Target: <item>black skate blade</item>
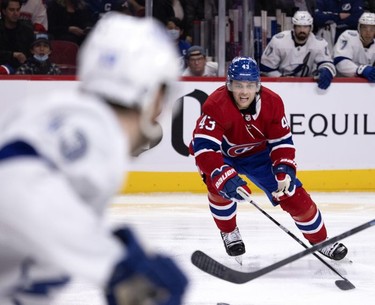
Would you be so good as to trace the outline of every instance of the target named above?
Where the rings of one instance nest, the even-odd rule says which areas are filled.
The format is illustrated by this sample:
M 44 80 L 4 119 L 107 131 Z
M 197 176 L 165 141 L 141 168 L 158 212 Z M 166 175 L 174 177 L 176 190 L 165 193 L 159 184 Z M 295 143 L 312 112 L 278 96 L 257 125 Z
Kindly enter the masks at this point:
M 335 282 L 336 286 L 342 290 L 350 290 L 356 288 L 352 283 L 347 280 L 336 280 Z

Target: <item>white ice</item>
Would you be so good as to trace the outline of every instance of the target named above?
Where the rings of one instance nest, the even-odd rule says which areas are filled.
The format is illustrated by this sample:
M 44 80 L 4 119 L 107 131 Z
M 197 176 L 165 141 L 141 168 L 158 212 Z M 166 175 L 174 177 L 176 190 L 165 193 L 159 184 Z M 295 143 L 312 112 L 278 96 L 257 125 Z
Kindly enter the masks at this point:
M 109 223 L 114 226 L 128 224 L 134 228 L 149 251 L 169 253 L 178 262 L 189 278 L 190 284 L 184 299 L 184 305 L 215 305 L 220 302 L 232 305 L 296 305 L 337 304 L 342 305 L 373 304 L 375 297 L 375 226 L 343 240 L 349 249 L 348 258 L 343 262 L 327 262 L 357 287 L 353 290 L 343 291 L 336 287 L 335 281 L 341 279 L 313 256 L 309 255 L 259 278 L 244 284 L 234 284 L 212 277 L 193 266 L 190 261 L 191 254 L 198 249 L 203 251 L 225 265 L 246 272 L 261 268 L 305 249 L 246 201 L 239 204 L 237 220 L 246 248 L 242 267 L 225 253 L 221 238 L 208 209 L 206 194 L 147 194 L 116 197 L 108 212 Z M 321 210 L 330 236 L 334 236 L 375 218 L 375 193 L 311 193 L 312 197 Z M 105 305 L 100 291 L 86 283 L 75 281 L 53 305 Z M 254 198 L 261 208 L 305 242 L 289 216 L 278 207 L 272 207 L 265 196 L 256 193 Z

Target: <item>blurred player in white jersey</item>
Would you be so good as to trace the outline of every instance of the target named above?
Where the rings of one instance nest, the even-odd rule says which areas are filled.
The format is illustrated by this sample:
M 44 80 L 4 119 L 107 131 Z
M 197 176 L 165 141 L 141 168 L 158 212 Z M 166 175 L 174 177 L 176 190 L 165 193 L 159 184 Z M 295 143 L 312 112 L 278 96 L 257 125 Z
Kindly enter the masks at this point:
M 364 12 L 358 22 L 358 31 L 352 30 L 348 30 L 341 34 L 334 48 L 334 60 L 337 71 L 341 76 L 350 77 L 359 76 L 365 78 L 370 82 L 375 82 L 375 13 Z
M 171 84 L 178 77 L 179 67 L 174 45 L 170 42 L 164 28 L 151 19 L 138 19 L 117 13 L 110 13 L 100 20 L 80 50 L 78 68 L 79 83 L 76 89 L 69 92 L 56 92 L 41 99 L 40 95 L 20 103 L 20 107 L 10 110 L 0 124 L 0 304 L 12 305 L 51 304 L 56 293 L 74 279 L 79 279 L 97 286 L 105 294 L 108 304 L 115 305 L 131 304 L 180 305 L 187 282 L 186 277 L 172 259 L 163 255 L 146 253 L 136 237 L 129 228 L 123 227 L 112 232 L 104 223 L 103 214 L 111 198 L 119 190 L 128 161 L 127 156 L 149 141 L 161 137 L 161 129 L 156 120 L 161 111 Z
M 314 76 L 320 89 L 327 89 L 330 85 L 332 80 L 336 73 L 331 54 L 329 51 L 327 43 L 325 40 L 315 37 L 312 32 L 313 24 L 313 17 L 306 11 L 297 11 L 292 18 L 293 30 L 289 30 L 281 32 L 273 36 L 263 53 L 261 59 L 260 69 L 263 75 L 271 77 L 293 76 L 298 77 L 303 77 Z

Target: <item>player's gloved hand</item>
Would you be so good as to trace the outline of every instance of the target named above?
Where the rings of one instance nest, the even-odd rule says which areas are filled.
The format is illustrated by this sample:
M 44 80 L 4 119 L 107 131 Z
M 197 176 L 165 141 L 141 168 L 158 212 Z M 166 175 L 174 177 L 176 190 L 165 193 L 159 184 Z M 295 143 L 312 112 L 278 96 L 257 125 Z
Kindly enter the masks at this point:
M 322 68 L 318 70 L 318 74 L 316 78 L 317 79 L 318 87 L 321 89 L 326 90 L 330 85 L 333 78 L 333 76 L 331 72 L 328 68 Z
M 125 258 L 116 265 L 113 272 L 106 289 L 106 298 L 109 305 L 145 305 L 149 304 L 158 305 L 180 305 L 182 301 L 182 297 L 188 282 L 187 279 L 182 272 L 170 258 L 160 255 L 149 256 L 144 252 L 133 233 L 130 229 L 125 228 L 119 230 L 114 233 L 126 246 L 127 254 Z
M 370 82 L 375 82 L 375 67 L 370 66 L 366 65 L 362 65 L 358 67 L 357 71 L 357 75 L 358 75 L 365 78 Z
M 275 176 L 278 186 L 277 190 L 272 193 L 273 198 L 277 201 L 281 201 L 285 199 L 294 195 L 296 187 L 295 185 L 296 173 L 296 168 L 294 160 L 281 160 L 286 163 L 279 163 L 273 167 L 273 172 Z
M 224 165 L 219 168 L 216 168 L 211 174 L 211 178 L 214 185 L 217 190 L 221 196 L 227 199 L 234 200 L 244 200 L 237 192 L 237 188 L 241 186 L 250 194 L 252 194 L 246 183 L 243 179 L 239 177 L 235 169 L 227 165 Z

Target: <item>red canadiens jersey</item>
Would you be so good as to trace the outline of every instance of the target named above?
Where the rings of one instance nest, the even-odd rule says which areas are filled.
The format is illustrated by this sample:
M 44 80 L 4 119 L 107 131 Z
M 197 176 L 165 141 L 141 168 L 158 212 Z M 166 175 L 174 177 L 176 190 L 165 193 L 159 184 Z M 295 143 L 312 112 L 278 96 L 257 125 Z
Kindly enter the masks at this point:
M 202 172 L 208 175 L 215 169 L 224 164 L 224 158 L 238 158 L 250 156 L 266 149 L 270 149 L 270 156 L 273 162 L 276 163 L 283 159 L 294 160 L 295 150 L 289 125 L 285 116 L 284 105 L 282 100 L 279 95 L 267 88 L 262 86 L 260 93 L 256 95 L 255 101 L 250 105 L 249 109 L 240 111 L 235 104 L 231 93 L 224 85 L 212 93 L 207 99 L 203 105 L 201 115 L 198 119 L 193 134 L 193 139 L 191 145 L 191 150 L 195 157 L 197 165 Z

